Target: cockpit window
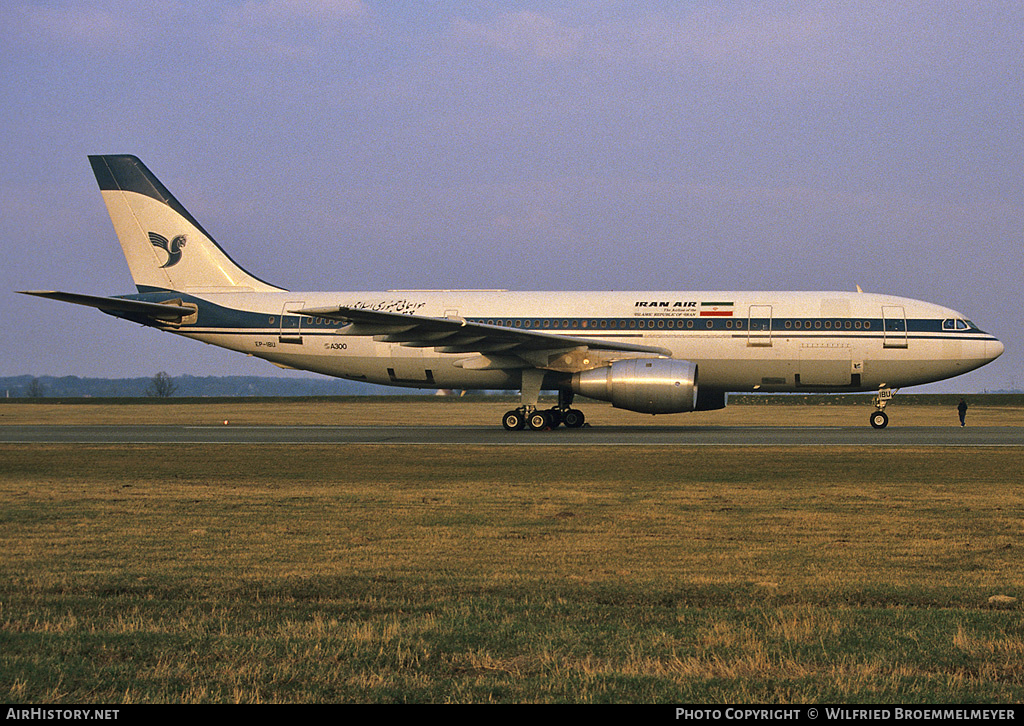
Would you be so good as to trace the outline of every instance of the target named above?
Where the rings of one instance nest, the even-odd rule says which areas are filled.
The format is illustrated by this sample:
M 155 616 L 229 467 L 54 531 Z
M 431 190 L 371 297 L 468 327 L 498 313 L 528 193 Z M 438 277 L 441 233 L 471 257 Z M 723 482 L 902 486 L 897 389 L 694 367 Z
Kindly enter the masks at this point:
M 942 327 L 943 330 L 967 330 L 972 328 L 974 326 L 970 322 L 962 319 L 948 319 L 943 320 Z

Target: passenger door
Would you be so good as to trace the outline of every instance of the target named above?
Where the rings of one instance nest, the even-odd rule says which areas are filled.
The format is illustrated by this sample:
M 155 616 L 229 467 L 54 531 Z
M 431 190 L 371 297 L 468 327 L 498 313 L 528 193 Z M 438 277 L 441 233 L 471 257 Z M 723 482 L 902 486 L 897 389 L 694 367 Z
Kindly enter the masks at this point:
M 905 311 L 903 306 L 882 306 L 883 328 L 883 348 L 907 348 L 908 344 Z
M 304 301 L 292 301 L 284 304 L 280 318 L 279 343 L 298 344 L 302 344 L 302 316 L 287 313 L 290 310 L 300 309 L 304 307 Z
M 772 347 L 772 305 L 750 305 L 748 315 L 748 346 L 765 347 Z

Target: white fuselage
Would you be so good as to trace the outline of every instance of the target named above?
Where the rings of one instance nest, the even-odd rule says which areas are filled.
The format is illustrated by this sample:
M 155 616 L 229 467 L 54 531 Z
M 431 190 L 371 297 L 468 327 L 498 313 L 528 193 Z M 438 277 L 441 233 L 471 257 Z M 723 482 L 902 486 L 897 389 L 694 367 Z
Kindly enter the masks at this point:
M 437 353 L 433 347 L 415 347 L 348 333 L 348 326 L 336 320 L 294 315 L 288 311 L 340 306 L 434 318 L 448 318 L 596 340 L 656 346 L 671 351 L 672 357 L 698 363 L 701 387 L 726 391 L 808 391 L 873 390 L 923 384 L 955 376 L 984 365 L 1002 353 L 1003 345 L 952 309 L 907 298 L 864 293 L 699 291 L 695 292 L 550 292 L 452 291 L 193 293 L 200 306 L 198 320 L 165 328 L 209 343 L 261 357 L 282 366 L 375 383 L 423 388 L 518 389 L 521 371 L 514 367 L 467 366 L 468 353 Z

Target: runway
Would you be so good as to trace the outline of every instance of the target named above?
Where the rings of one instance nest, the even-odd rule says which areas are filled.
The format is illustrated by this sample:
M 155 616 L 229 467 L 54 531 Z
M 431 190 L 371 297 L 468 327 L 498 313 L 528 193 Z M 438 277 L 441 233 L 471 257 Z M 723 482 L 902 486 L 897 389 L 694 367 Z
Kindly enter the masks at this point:
M 0 443 L 59 444 L 267 444 L 405 445 L 511 446 L 734 446 L 767 447 L 815 446 L 902 447 L 1024 447 L 1024 429 L 1016 427 L 890 427 L 881 431 L 866 427 L 670 426 L 605 426 L 568 430 L 508 432 L 496 426 L 298 426 L 79 425 L 73 426 L 9 425 L 0 427 Z

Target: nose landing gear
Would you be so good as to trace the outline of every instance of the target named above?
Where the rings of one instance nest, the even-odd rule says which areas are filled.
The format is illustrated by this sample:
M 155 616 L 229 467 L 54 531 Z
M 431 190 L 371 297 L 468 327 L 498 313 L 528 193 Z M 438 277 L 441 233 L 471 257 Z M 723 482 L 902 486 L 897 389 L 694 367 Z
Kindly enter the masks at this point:
M 871 414 L 870 419 L 870 423 L 873 428 L 878 429 L 885 428 L 888 424 L 888 417 L 884 410 L 886 406 L 892 399 L 899 389 L 891 389 L 887 387 L 880 388 L 873 400 L 876 411 Z

